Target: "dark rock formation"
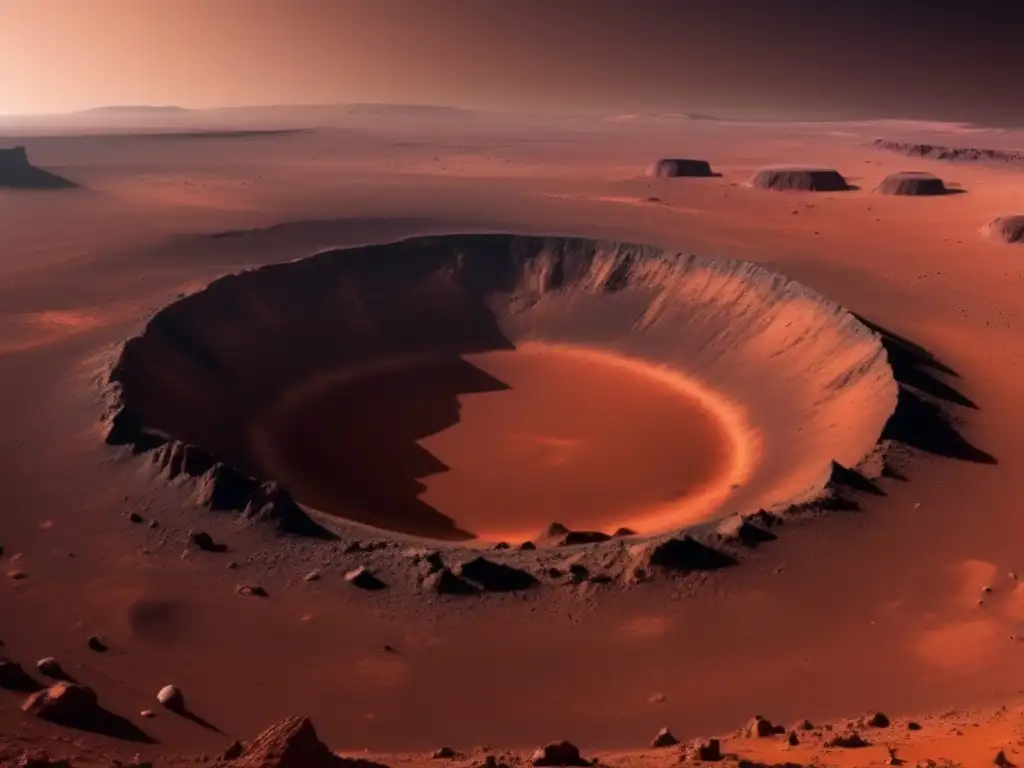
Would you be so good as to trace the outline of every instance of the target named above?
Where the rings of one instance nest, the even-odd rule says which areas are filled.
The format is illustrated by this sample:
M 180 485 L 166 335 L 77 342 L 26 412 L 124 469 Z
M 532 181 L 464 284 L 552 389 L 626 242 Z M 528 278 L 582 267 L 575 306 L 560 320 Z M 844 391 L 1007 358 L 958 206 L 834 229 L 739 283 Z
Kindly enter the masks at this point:
M 268 597 L 268 592 L 262 587 L 258 585 L 244 584 L 240 584 L 236 586 L 236 593 L 242 596 Z
M 1024 152 L 1018 151 L 963 147 L 954 147 L 921 143 L 914 143 L 876 139 L 873 143 L 874 148 L 890 151 L 909 156 L 940 160 L 959 162 L 989 162 L 1007 164 L 1024 164 Z
M 716 570 L 736 564 L 736 559 L 727 554 L 714 549 L 687 535 L 677 538 L 672 538 L 641 543 L 630 548 L 625 576 L 628 581 L 641 581 L 652 576 L 654 570 L 676 573 Z
M 21 707 L 23 711 L 41 719 L 72 726 L 94 719 L 99 709 L 98 698 L 94 690 L 86 686 L 65 682 L 60 682 L 48 688 L 31 694 Z
M 930 196 L 943 195 L 949 192 L 942 179 L 928 173 L 904 171 L 891 174 L 884 178 L 875 191 L 882 194 L 910 196 Z
M 652 177 L 670 178 L 675 177 L 709 177 L 714 175 L 709 162 L 704 160 L 677 158 L 664 158 L 658 160 L 648 167 L 645 175 Z
M 998 242 L 1009 244 L 1024 244 L 1024 214 L 998 216 L 984 228 L 984 232 L 989 238 Z
M 764 738 L 780 734 L 785 732 L 785 728 L 774 724 L 765 718 L 759 715 L 755 715 L 748 723 L 744 730 L 746 736 L 752 738 Z
M 860 734 L 855 731 L 837 735 L 825 742 L 825 746 L 837 748 L 860 748 L 868 746 L 870 743 L 863 738 Z
M 372 591 L 384 589 L 386 587 L 385 583 L 364 566 L 360 566 L 344 574 L 344 580 L 358 588 Z
M 236 758 L 227 764 L 235 768 L 384 768 L 378 764 L 364 759 L 338 757 L 319 739 L 311 722 L 307 717 L 294 716 L 275 724 L 263 732 Z
M 754 523 L 753 520 L 761 519 L 755 516 L 746 516 L 737 514 L 723 520 L 716 528 L 716 533 L 723 542 L 735 542 L 747 547 L 753 548 L 764 542 L 773 540 L 777 537 L 769 530 Z
M 591 762 L 581 757 L 578 747 L 567 741 L 551 742 L 533 752 L 532 760 L 533 766 L 590 766 Z
M 851 188 L 844 178 L 837 170 L 826 168 L 787 166 L 760 168 L 747 183 L 754 188 L 781 191 L 846 191 Z
M 670 731 L 667 727 L 662 727 L 650 744 L 654 748 L 663 748 L 677 745 L 679 741 Z
M 38 691 L 42 686 L 23 669 L 20 664 L 5 658 L 0 658 L 0 688 L 23 693 Z
M 457 564 L 453 571 L 455 575 L 476 585 L 484 591 L 495 592 L 503 592 L 524 590 L 534 586 L 537 582 L 536 578 L 530 573 L 504 564 L 496 563 L 481 556 Z
M 79 187 L 74 182 L 36 167 L 29 162 L 26 148 L 22 146 L 0 149 L 0 188 L 4 188 L 28 190 L 44 190 L 73 189 Z
M 202 551 L 214 553 L 223 553 L 227 551 L 227 546 L 221 543 L 217 543 L 209 533 L 201 531 L 189 531 L 187 537 L 189 543 Z
M 721 751 L 720 740 L 713 738 L 707 739 L 699 739 L 695 740 L 688 745 L 684 755 L 689 761 L 714 762 L 721 760 L 723 756 Z
M 477 593 L 477 589 L 474 585 L 456 575 L 449 568 L 443 567 L 430 573 L 423 579 L 423 588 L 440 594 L 457 595 L 467 595 Z

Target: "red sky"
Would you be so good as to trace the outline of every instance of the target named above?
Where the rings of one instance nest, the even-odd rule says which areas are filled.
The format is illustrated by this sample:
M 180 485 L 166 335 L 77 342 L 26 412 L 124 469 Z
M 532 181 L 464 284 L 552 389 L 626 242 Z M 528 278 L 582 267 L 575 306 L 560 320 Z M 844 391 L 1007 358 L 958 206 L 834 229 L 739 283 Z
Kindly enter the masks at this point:
M 961 119 L 1010 119 L 1023 113 L 1024 47 L 1018 40 L 1022 10 L 997 12 L 997 0 L 966 5 L 913 0 L 497 0 L 0 0 L 0 113 L 65 111 L 114 104 L 173 104 L 192 108 L 242 104 L 374 102 L 447 104 L 508 109 L 565 108 L 715 110 Z

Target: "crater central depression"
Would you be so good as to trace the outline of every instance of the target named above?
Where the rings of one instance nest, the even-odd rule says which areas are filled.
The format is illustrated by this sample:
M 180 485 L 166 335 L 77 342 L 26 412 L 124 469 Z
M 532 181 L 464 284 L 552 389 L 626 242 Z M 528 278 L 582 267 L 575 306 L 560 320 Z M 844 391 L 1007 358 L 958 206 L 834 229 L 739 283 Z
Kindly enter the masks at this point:
M 219 505 L 248 504 L 247 484 L 277 481 L 306 507 L 334 518 L 336 528 L 352 522 L 439 540 L 516 540 L 531 537 L 551 522 L 609 533 L 622 526 L 646 534 L 678 529 L 727 515 L 804 501 L 822 490 L 834 461 L 852 467 L 873 449 L 895 405 L 897 388 L 879 338 L 847 311 L 798 284 L 753 264 L 662 251 L 649 246 L 577 239 L 453 234 L 329 252 L 224 277 L 156 313 L 140 336 L 127 341 L 109 376 L 116 414 L 107 440 L 144 450 L 169 441 L 197 446 L 208 459 L 183 461 L 185 474 L 236 478 L 217 496 Z
M 728 474 L 733 451 L 730 438 L 716 418 L 675 376 L 653 366 L 587 348 L 527 342 L 514 350 L 467 355 L 462 358 L 398 361 L 355 373 L 326 376 L 291 393 L 258 433 L 259 456 L 268 473 L 313 507 L 404 532 L 433 537 L 473 536 L 490 540 L 530 538 L 555 519 L 573 528 L 613 531 L 621 526 L 644 530 L 651 511 L 673 507 L 681 525 L 692 508 Z

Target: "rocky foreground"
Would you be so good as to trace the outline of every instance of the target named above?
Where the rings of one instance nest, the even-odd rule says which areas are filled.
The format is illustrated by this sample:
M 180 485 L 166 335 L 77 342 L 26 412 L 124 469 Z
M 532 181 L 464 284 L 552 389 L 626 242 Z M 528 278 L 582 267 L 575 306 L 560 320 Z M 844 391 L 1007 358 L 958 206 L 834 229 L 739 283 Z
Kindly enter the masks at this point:
M 657 732 L 646 750 L 587 754 L 570 741 L 554 741 L 529 752 L 502 751 L 483 746 L 463 750 L 445 745 L 428 754 L 338 755 L 320 740 L 309 717 L 291 716 L 269 727 L 249 742 L 230 741 L 219 755 L 168 754 L 145 760 L 122 746 L 131 733 L 112 733 L 102 746 L 88 746 L 74 734 L 114 727 L 120 719 L 103 709 L 93 689 L 63 680 L 47 688 L 28 694 L 22 706 L 26 727 L 0 734 L 0 766 L 15 768 L 81 768 L 104 766 L 112 768 L 199 765 L 221 768 L 431 768 L 448 765 L 460 768 L 512 768 L 568 766 L 590 766 L 612 768 L 657 768 L 668 765 L 702 765 L 791 768 L 828 765 L 842 766 L 909 765 L 921 767 L 950 768 L 954 766 L 1014 766 L 1024 759 L 1024 704 L 976 713 L 949 712 L 916 721 L 891 719 L 879 711 L 854 719 L 820 726 L 806 720 L 783 726 L 757 714 L 738 731 L 717 737 L 680 740 L 666 727 Z M 182 693 L 170 685 L 157 693 L 157 701 L 169 715 L 187 713 Z M 36 720 L 61 727 L 57 730 L 35 730 Z M 161 716 L 156 712 L 145 711 L 143 717 Z M 6 668 L 7 681 L 13 680 L 12 669 Z

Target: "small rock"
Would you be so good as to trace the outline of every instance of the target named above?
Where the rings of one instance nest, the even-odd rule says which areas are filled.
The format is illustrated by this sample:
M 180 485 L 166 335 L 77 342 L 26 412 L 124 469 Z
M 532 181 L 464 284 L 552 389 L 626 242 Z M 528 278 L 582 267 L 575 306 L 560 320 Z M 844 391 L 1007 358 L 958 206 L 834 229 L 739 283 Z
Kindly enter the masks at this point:
M 184 704 L 184 697 L 180 690 L 175 685 L 167 685 L 159 690 L 156 697 L 158 702 L 165 707 L 172 709 L 181 708 Z
M 661 693 L 657 693 L 648 698 L 648 703 L 663 703 L 666 699 L 665 695 Z
M 53 657 L 45 657 L 38 660 L 36 664 L 38 670 L 43 674 L 49 677 L 61 679 L 65 676 L 59 661 Z
M 140 716 L 146 719 L 151 719 L 156 717 L 156 713 L 153 710 L 147 709 L 140 712 Z
M 804 719 L 798 723 L 794 726 L 794 730 L 800 730 L 809 731 L 814 729 L 814 725 L 807 719 Z
M 914 731 L 918 731 L 922 729 L 922 726 L 918 723 L 914 721 L 908 721 L 907 726 L 908 730 Z
M 22 580 L 27 578 L 28 574 L 20 570 L 14 569 L 7 572 L 7 576 L 12 580 Z
M 497 542 L 492 545 L 491 549 L 495 551 L 499 551 L 506 550 L 510 549 L 510 545 L 506 542 Z
M 138 524 L 143 522 L 142 516 L 135 512 L 131 512 L 128 516 L 130 522 Z
M 152 529 L 155 529 L 159 527 L 159 522 L 155 519 L 153 519 L 149 521 L 148 527 Z
M 748 723 L 745 729 L 745 735 L 750 738 L 764 738 L 782 733 L 786 730 L 780 726 L 775 725 L 765 718 L 759 715 L 755 715 Z
M 531 551 L 536 550 L 536 546 L 533 542 L 528 540 L 523 542 L 519 545 L 519 551 Z
M 189 543 L 202 551 L 214 553 L 222 553 L 227 551 L 227 545 L 216 543 L 209 533 L 201 531 L 190 531 L 187 536 Z
M 993 592 L 993 588 L 991 586 L 987 585 L 982 588 L 981 592 L 987 594 Z
M 651 743 L 651 746 L 655 748 L 663 748 L 677 745 L 679 741 L 670 731 L 667 727 L 664 727 L 659 730 L 656 736 Z
M 223 759 L 228 760 L 233 760 L 241 756 L 244 751 L 244 745 L 238 740 L 234 741 L 227 747 L 222 755 Z
M 234 570 L 239 568 L 239 564 L 235 561 L 231 561 L 227 563 L 226 568 L 230 570 Z
M 791 730 L 787 736 L 787 743 L 791 746 L 797 746 L 800 742 L 799 738 L 795 730 Z
M 268 594 L 266 590 L 260 586 L 247 584 L 240 584 L 236 586 L 236 593 L 242 596 L 247 596 L 268 597 Z
M 386 584 L 378 578 L 368 569 L 364 566 L 360 566 L 344 575 L 344 580 L 361 589 L 370 590 L 379 590 L 385 588 Z
M 866 721 L 866 726 L 874 728 L 886 728 L 890 726 L 890 720 L 886 715 L 880 712 L 874 712 Z
M 718 739 L 710 738 L 708 739 L 699 739 L 691 742 L 686 751 L 686 758 L 692 761 L 715 762 L 722 759 L 720 743 Z
M 302 579 L 306 582 L 312 582 L 320 580 L 321 575 L 318 570 L 314 570 L 307 573 Z
M 1000 750 L 993 759 L 993 763 L 1001 768 L 1009 768 L 1013 765 L 1005 754 L 1004 751 Z
M 533 752 L 532 760 L 533 766 L 589 766 L 590 762 L 582 758 L 578 747 L 567 741 L 551 742 Z
M 898 758 L 896 749 L 891 747 L 887 747 L 888 756 L 887 757 L 886 764 L 891 765 L 900 765 L 904 762 Z
M 448 746 L 443 746 L 437 750 L 432 754 L 433 759 L 450 759 L 456 757 L 458 753 L 452 748 Z
M 92 635 L 87 639 L 87 644 L 90 649 L 96 652 L 104 652 L 108 650 L 108 647 L 98 635 Z

